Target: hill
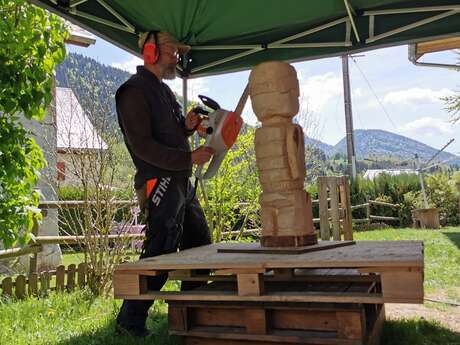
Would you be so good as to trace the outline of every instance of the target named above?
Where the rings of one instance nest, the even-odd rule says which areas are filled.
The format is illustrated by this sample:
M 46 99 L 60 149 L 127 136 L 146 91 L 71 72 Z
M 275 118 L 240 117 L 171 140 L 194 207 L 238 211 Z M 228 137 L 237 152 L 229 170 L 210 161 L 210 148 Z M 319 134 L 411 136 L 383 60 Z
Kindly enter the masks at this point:
M 359 129 L 354 131 L 355 147 L 356 156 L 359 159 L 381 157 L 395 157 L 404 160 L 413 160 L 416 153 L 420 158 L 421 162 L 425 162 L 433 156 L 439 150 L 430 146 L 398 134 L 382 130 L 367 130 Z M 436 161 L 442 161 L 453 158 L 448 164 L 453 165 L 455 164 L 460 165 L 460 157 L 447 152 L 442 152 L 438 157 Z M 342 138 L 328 153 L 330 155 L 337 153 L 346 153 L 346 138 Z

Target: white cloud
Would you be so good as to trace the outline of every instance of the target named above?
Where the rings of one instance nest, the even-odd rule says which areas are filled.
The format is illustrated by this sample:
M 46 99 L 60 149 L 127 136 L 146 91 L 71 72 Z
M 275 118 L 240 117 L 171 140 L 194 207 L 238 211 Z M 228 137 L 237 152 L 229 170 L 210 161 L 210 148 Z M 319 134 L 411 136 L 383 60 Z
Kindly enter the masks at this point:
M 187 82 L 187 91 L 188 89 L 187 97 L 189 101 L 198 101 L 198 95 L 201 94 L 207 95 L 205 94 L 209 92 L 209 86 L 207 81 L 203 78 L 198 78 L 194 79 L 189 79 Z M 172 80 L 165 80 L 165 81 L 173 91 L 179 95 L 182 95 L 182 79 L 178 78 Z
M 452 134 L 454 131 L 453 125 L 446 121 L 437 118 L 429 117 L 423 117 L 408 123 L 398 128 L 398 131 L 403 134 L 419 138 L 428 137 L 437 137 Z
M 132 74 L 136 73 L 136 66 L 141 65 L 143 65 L 143 60 L 135 56 L 132 56 L 129 60 L 119 63 L 114 63 L 110 66 L 120 69 L 124 70 Z
M 434 90 L 427 88 L 410 88 L 405 90 L 395 91 L 390 92 L 385 95 L 383 101 L 386 103 L 395 105 L 398 104 L 403 104 L 408 105 L 420 103 L 440 103 L 442 102 L 441 98 L 452 95 L 453 91 L 449 89 L 445 88 L 438 90 Z
M 301 107 L 305 109 L 305 108 L 315 112 L 322 110 L 331 100 L 343 94 L 342 78 L 333 72 L 329 72 L 322 75 L 317 75 L 306 78 L 301 74 L 299 79 L 300 83 L 301 101 Z

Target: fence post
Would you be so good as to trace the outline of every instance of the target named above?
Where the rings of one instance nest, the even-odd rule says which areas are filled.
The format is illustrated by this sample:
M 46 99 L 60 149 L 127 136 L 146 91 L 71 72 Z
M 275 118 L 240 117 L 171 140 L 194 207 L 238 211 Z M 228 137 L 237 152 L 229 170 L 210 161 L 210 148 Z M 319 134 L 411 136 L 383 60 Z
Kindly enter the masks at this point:
M 460 222 L 460 196 L 459 194 L 458 205 L 458 216 Z M 460 182 L 457 182 L 456 185 L 457 189 L 460 195 Z
M 62 265 L 61 265 L 56 268 L 56 291 L 59 292 L 63 292 L 65 287 L 65 267 Z
M 371 217 L 370 208 L 370 201 L 369 197 L 366 197 L 366 203 L 367 203 L 366 207 L 366 211 L 367 225 L 370 226 L 371 224 L 371 219 L 370 215 Z
M 5 296 L 12 296 L 12 290 L 13 292 L 12 285 L 12 279 L 11 277 L 7 277 L 2 280 L 2 295 Z
M 329 218 L 328 205 L 327 179 L 327 177 L 323 176 L 318 176 L 318 188 L 319 210 L 320 226 L 321 240 L 329 240 L 330 238 Z
M 81 263 L 78 265 L 77 274 L 78 272 L 77 279 L 78 285 L 80 289 L 83 289 L 85 287 L 86 283 L 86 278 L 87 268 L 86 263 Z
M 332 232 L 333 240 L 337 241 L 341 241 L 340 226 L 339 203 L 338 186 L 337 181 L 338 183 L 338 177 L 327 177 L 327 184 L 329 188 L 330 197 L 332 225 Z
M 15 286 L 15 294 L 18 299 L 21 299 L 25 297 L 26 295 L 26 279 L 24 275 L 20 275 L 16 277 Z
M 70 264 L 67 269 L 67 290 L 69 291 L 73 291 L 75 287 L 75 281 L 76 269 L 76 265 L 74 264 Z
M 33 273 L 37 272 L 38 252 L 35 252 L 30 259 L 29 266 L 29 273 Z M 39 225 L 38 221 L 34 215 L 33 219 L 33 223 L 32 234 L 35 236 L 37 236 L 39 232 Z
M 350 189 L 349 186 L 348 176 L 341 176 L 340 189 L 341 208 L 345 210 L 344 214 L 343 225 L 344 240 L 353 240 L 353 231 L 351 203 Z
M 38 274 L 34 272 L 35 273 L 30 273 L 28 279 L 29 281 L 28 286 L 28 290 L 29 296 L 37 296 L 38 294 Z

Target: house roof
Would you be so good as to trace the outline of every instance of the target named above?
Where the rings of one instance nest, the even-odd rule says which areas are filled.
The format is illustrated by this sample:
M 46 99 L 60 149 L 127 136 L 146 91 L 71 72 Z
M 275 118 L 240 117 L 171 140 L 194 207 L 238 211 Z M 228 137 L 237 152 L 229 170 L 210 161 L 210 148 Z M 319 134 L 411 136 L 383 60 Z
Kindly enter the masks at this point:
M 66 25 L 68 26 L 69 32 L 69 36 L 65 41 L 65 43 L 79 46 L 84 47 L 88 47 L 91 45 L 95 44 L 96 40 L 96 36 L 89 32 L 70 22 L 66 21 Z
M 393 176 L 404 174 L 414 174 L 418 175 L 418 171 L 417 171 L 413 169 L 368 169 L 365 173 L 363 177 L 371 180 L 384 173 L 388 175 Z
M 65 150 L 98 149 L 107 149 L 108 145 L 99 135 L 88 117 L 83 110 L 74 93 L 71 88 L 56 87 L 56 114 L 57 136 L 57 148 Z

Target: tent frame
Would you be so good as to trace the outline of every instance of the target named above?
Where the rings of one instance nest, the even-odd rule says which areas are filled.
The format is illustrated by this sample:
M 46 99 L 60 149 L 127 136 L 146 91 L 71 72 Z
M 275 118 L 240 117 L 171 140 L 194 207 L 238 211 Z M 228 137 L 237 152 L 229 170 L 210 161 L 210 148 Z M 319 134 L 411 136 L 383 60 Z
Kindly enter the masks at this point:
M 344 0 L 347 16 L 309 29 L 294 35 L 266 44 L 244 45 L 208 45 L 192 46 L 192 50 L 243 50 L 242 52 L 193 68 L 190 72 L 191 76 L 184 76 L 184 68 L 178 65 L 182 78 L 194 78 L 219 74 L 219 72 L 211 73 L 205 73 L 207 69 L 268 49 L 303 49 L 333 47 L 351 47 L 355 44 L 351 39 L 351 29 L 358 44 L 362 41 L 359 36 L 355 21 L 357 15 L 352 6 L 351 0 Z M 442 6 L 427 6 L 393 9 L 364 11 L 361 16 L 369 17 L 368 21 L 369 37 L 364 41 L 367 45 L 391 36 L 441 20 L 456 14 L 460 13 L 460 5 L 444 5 Z M 103 0 L 95 0 L 108 11 L 118 22 L 108 20 L 80 11 L 77 7 L 89 0 L 70 0 L 68 12 L 69 14 L 139 36 L 137 29 L 125 18 Z M 412 13 L 428 13 L 431 12 L 444 12 L 382 33 L 375 34 L 375 25 L 377 20 L 385 20 L 385 16 L 392 15 L 402 15 Z M 345 36 L 343 42 L 291 43 L 288 42 L 337 26 L 345 23 Z M 72 17 L 61 13 L 57 14 L 95 34 L 101 35 Z M 363 51 L 384 46 L 392 46 L 390 44 L 380 46 L 364 47 L 357 47 L 356 51 Z M 38 5 L 47 7 L 51 12 L 58 12 L 53 8 L 45 5 L 37 0 L 30 0 Z M 102 34 L 103 38 L 120 47 L 120 44 Z M 133 51 L 125 46 L 121 48 L 139 56 L 139 52 Z M 327 54 L 314 57 L 319 58 L 337 55 L 335 54 Z M 246 67 L 225 72 L 233 72 L 246 69 Z M 50 0 L 53 4 L 58 5 L 59 0 Z M 304 58 L 292 61 L 293 62 L 307 60 Z M 188 59 L 185 55 L 183 63 L 187 63 Z

